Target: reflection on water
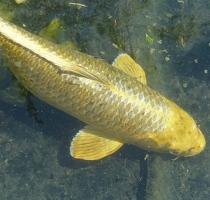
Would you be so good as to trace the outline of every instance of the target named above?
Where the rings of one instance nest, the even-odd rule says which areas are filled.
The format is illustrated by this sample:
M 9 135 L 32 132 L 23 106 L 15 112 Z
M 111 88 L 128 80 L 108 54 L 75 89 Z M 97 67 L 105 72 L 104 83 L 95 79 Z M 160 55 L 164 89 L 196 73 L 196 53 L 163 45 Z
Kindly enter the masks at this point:
M 0 126 L 0 168 L 0 187 L 2 199 L 113 199 L 202 199 L 208 199 L 210 193 L 208 189 L 210 184 L 208 167 L 209 163 L 208 155 L 209 151 L 208 143 L 210 139 L 208 133 L 210 128 L 209 101 L 210 96 L 209 87 L 209 35 L 210 3 L 206 1 L 191 2 L 187 1 L 138 1 L 86 1 L 78 2 L 87 6 L 77 6 L 65 0 L 30 1 L 18 6 L 5 0 L 0 3 L 0 10 L 17 24 L 24 27 L 31 32 L 38 34 L 55 18 L 60 20 L 62 24 L 57 24 L 58 30 L 55 25 L 46 34 L 56 42 L 60 44 L 66 43 L 76 45 L 79 50 L 111 62 L 120 52 L 125 52 L 130 55 L 145 69 L 149 85 L 177 103 L 193 115 L 207 139 L 207 146 L 205 152 L 193 158 L 183 158 L 177 161 L 171 161 L 171 156 L 151 153 L 126 145 L 119 151 L 113 155 L 99 161 L 94 162 L 80 161 L 73 159 L 69 156 L 69 144 L 71 139 L 85 124 L 49 106 L 32 96 L 29 103 L 17 81 L 12 81 L 12 75 L 7 69 L 6 64 L 2 60 L 0 68 Z M 146 34 L 151 38 L 153 42 L 146 41 Z M 32 105 L 31 109 L 27 110 L 27 105 Z M 40 119 L 44 123 L 38 123 Z

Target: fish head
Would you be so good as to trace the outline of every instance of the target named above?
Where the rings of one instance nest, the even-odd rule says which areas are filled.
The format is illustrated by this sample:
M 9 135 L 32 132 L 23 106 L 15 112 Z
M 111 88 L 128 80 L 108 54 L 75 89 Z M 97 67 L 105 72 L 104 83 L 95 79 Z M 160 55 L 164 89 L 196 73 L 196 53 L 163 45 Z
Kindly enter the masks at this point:
M 193 118 L 186 112 L 177 105 L 171 102 L 168 102 L 173 110 L 173 114 L 167 118 L 167 125 L 165 129 L 161 132 L 157 133 L 158 132 L 151 133 L 145 136 L 144 140 L 140 144 L 145 150 L 149 150 L 158 152 L 163 153 L 169 153 L 176 156 L 175 160 L 180 157 L 189 157 L 194 156 L 198 154 L 203 151 L 206 145 L 205 138 L 200 129 Z
M 177 106 L 178 114 L 178 115 L 174 121 L 176 125 L 172 134 L 174 137 L 176 142 L 172 143 L 171 148 L 169 152 L 172 154 L 177 156 L 175 159 L 182 156 L 185 157 L 189 157 L 194 156 L 200 153 L 205 149 L 206 143 L 205 138 L 199 127 L 191 116 L 186 112 Z

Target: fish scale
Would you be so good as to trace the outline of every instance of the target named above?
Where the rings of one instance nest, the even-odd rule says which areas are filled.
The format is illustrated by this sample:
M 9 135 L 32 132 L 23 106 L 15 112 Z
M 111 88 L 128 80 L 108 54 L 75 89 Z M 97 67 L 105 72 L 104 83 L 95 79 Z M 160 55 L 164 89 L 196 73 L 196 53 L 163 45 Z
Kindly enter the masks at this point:
M 144 132 L 151 127 L 145 126 L 146 130 L 142 130 L 141 124 L 145 124 L 148 119 L 152 118 L 156 119 L 158 115 L 154 112 L 154 108 L 150 107 L 150 98 L 154 104 L 160 104 L 160 107 L 166 107 L 169 111 L 169 106 L 165 103 L 161 103 L 159 100 L 159 96 L 156 92 L 150 91 L 149 87 L 137 87 L 137 84 L 140 86 L 142 83 L 136 82 L 129 77 L 126 77 L 131 80 L 118 82 L 120 73 L 124 76 L 126 75 L 118 70 L 118 78 L 115 78 L 115 74 L 109 73 L 111 75 L 110 79 L 118 85 L 118 90 L 126 91 L 129 88 L 128 96 L 136 94 L 136 98 L 138 98 L 137 90 L 141 91 L 144 101 L 142 99 L 134 99 L 132 103 L 129 98 L 122 96 L 122 98 L 107 87 L 100 86 L 94 89 L 95 95 L 93 94 L 92 85 L 97 85 L 97 83 L 93 81 L 85 82 L 85 78 L 76 76 L 69 74 L 63 74 L 64 72 L 58 70 L 56 66 L 46 60 L 42 60 L 39 56 L 34 54 L 21 46 L 13 43 L 2 36 L 0 38 L 4 55 L 3 56 L 9 63 L 13 72 L 21 83 L 30 91 L 41 99 L 62 110 L 84 121 L 89 124 L 98 123 L 105 130 L 112 130 L 115 126 L 119 127 L 119 123 L 128 121 L 125 123 L 121 123 L 125 125 L 119 129 L 120 133 L 123 131 L 134 130 L 140 129 Z M 97 115 L 98 119 L 104 118 L 101 123 L 99 120 L 92 120 L 92 115 L 94 119 L 96 114 L 92 112 L 93 106 L 87 106 L 95 102 L 95 110 L 102 111 Z M 126 112 L 119 116 L 117 121 L 115 120 L 114 110 L 123 110 L 125 107 Z M 138 108 L 138 113 L 134 113 L 132 104 L 137 105 L 135 101 L 143 102 Z M 153 110 L 153 112 L 148 112 L 143 115 L 144 109 L 141 107 L 145 107 L 149 110 Z M 85 66 L 89 69 L 92 67 L 92 64 L 87 67 L 87 63 L 91 61 L 81 62 Z M 23 66 L 19 67 L 13 65 L 18 62 L 21 62 Z M 133 121 L 138 120 L 142 121 L 140 126 Z M 160 120 L 159 124 L 164 123 L 162 118 L 160 116 Z M 105 98 L 101 100 L 101 94 L 103 94 Z M 157 127 L 151 128 L 159 132 Z M 139 118 L 135 119 L 135 115 L 139 115 Z M 63 92 L 64 90 L 71 91 L 67 93 Z M 78 90 L 82 90 L 79 96 Z M 108 127 L 106 120 L 110 122 Z M 83 108 L 79 110 L 78 105 Z M 99 66 L 105 64 L 101 62 Z M 133 84 L 136 88 L 132 89 Z M 106 64 L 106 67 L 112 68 Z M 125 83 L 119 85 L 117 83 Z M 121 98 L 121 102 L 117 100 Z M 129 117 L 127 121 L 125 117 Z M 132 132 L 125 134 L 132 134 Z M 65 56 L 68 56 L 67 52 Z M 85 95 L 86 99 L 83 99 Z M 80 117 L 81 114 L 84 117 Z M 153 101 L 157 100 L 157 102 Z
M 145 149 L 157 150 L 161 146 L 160 152 L 166 152 L 168 148 L 172 148 L 174 144 L 168 145 L 168 139 L 164 137 L 169 131 L 173 131 L 175 122 L 169 119 L 175 118 L 178 122 L 181 118 L 176 112 L 177 106 L 143 83 L 136 77 L 127 73 L 119 68 L 110 65 L 102 60 L 93 57 L 76 51 L 66 49 L 36 36 L 0 18 L 0 47 L 3 53 L 3 57 L 8 61 L 11 70 L 23 86 L 40 99 L 65 112 L 83 121 L 93 127 L 86 130 L 96 132 L 94 128 L 100 132 L 108 134 L 105 138 L 110 138 L 117 141 L 118 139 L 124 143 L 130 143 Z M 92 140 L 98 133 L 92 134 L 88 133 L 84 136 Z M 158 141 L 158 134 L 162 134 L 159 146 Z M 84 137 L 81 131 L 76 137 Z M 104 139 L 104 144 L 110 142 Z M 143 139 L 149 142 L 142 143 Z M 182 122 L 180 127 L 185 127 Z M 78 146 L 84 144 L 79 142 Z M 165 141 L 166 146 L 162 145 Z M 100 138 L 104 138 L 99 134 Z M 154 141 L 150 138 L 154 137 Z M 195 122 L 189 117 L 191 121 Z

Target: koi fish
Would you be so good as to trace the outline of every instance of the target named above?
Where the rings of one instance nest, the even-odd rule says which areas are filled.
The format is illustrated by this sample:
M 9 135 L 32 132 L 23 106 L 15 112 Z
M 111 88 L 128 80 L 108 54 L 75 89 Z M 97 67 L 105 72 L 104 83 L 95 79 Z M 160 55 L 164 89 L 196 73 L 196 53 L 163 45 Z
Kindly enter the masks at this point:
M 0 18 L 0 47 L 3 57 L 9 64 L 10 69 L 22 85 L 28 90 L 40 99 L 88 124 L 88 125 L 78 132 L 71 142 L 70 149 L 70 154 L 75 158 L 87 160 L 98 160 L 115 152 L 126 143 L 131 144 L 145 150 L 163 153 L 170 153 L 178 157 L 182 156 L 187 157 L 199 154 L 204 148 L 206 143 L 204 136 L 191 116 L 177 105 L 147 86 L 146 78 L 144 70 L 131 57 L 126 54 L 120 54 L 111 65 L 101 60 L 80 52 L 66 49 L 63 47 L 41 38 L 15 25 Z

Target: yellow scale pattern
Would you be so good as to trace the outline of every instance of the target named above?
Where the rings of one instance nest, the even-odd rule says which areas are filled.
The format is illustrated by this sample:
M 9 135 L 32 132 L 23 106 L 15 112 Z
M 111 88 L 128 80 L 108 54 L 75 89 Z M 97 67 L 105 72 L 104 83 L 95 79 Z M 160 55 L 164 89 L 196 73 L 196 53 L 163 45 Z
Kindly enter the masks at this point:
M 5 38 L 0 36 L 1 47 L 3 50 L 3 57 L 10 63 L 10 67 L 20 82 L 30 91 L 35 95 L 44 101 L 76 117 L 89 124 L 93 125 L 97 124 L 105 130 L 111 131 L 114 127 L 120 134 L 125 133 L 125 137 L 131 135 L 146 134 L 152 132 L 161 132 L 164 128 L 166 124 L 165 117 L 165 112 L 170 112 L 170 108 L 160 95 L 156 92 L 133 78 L 105 63 L 90 56 L 87 56 L 81 53 L 72 51 L 67 51 L 57 46 L 50 46 L 49 51 L 57 51 L 66 59 L 71 58 L 71 62 L 84 67 L 91 71 L 98 73 L 114 85 L 115 90 L 110 89 L 108 86 L 93 80 L 88 80 L 85 78 L 72 73 L 63 71 L 53 64 L 39 56 Z M 116 93 L 116 89 L 121 92 Z M 43 44 L 40 39 L 39 43 Z M 140 122 L 139 125 L 136 121 Z

